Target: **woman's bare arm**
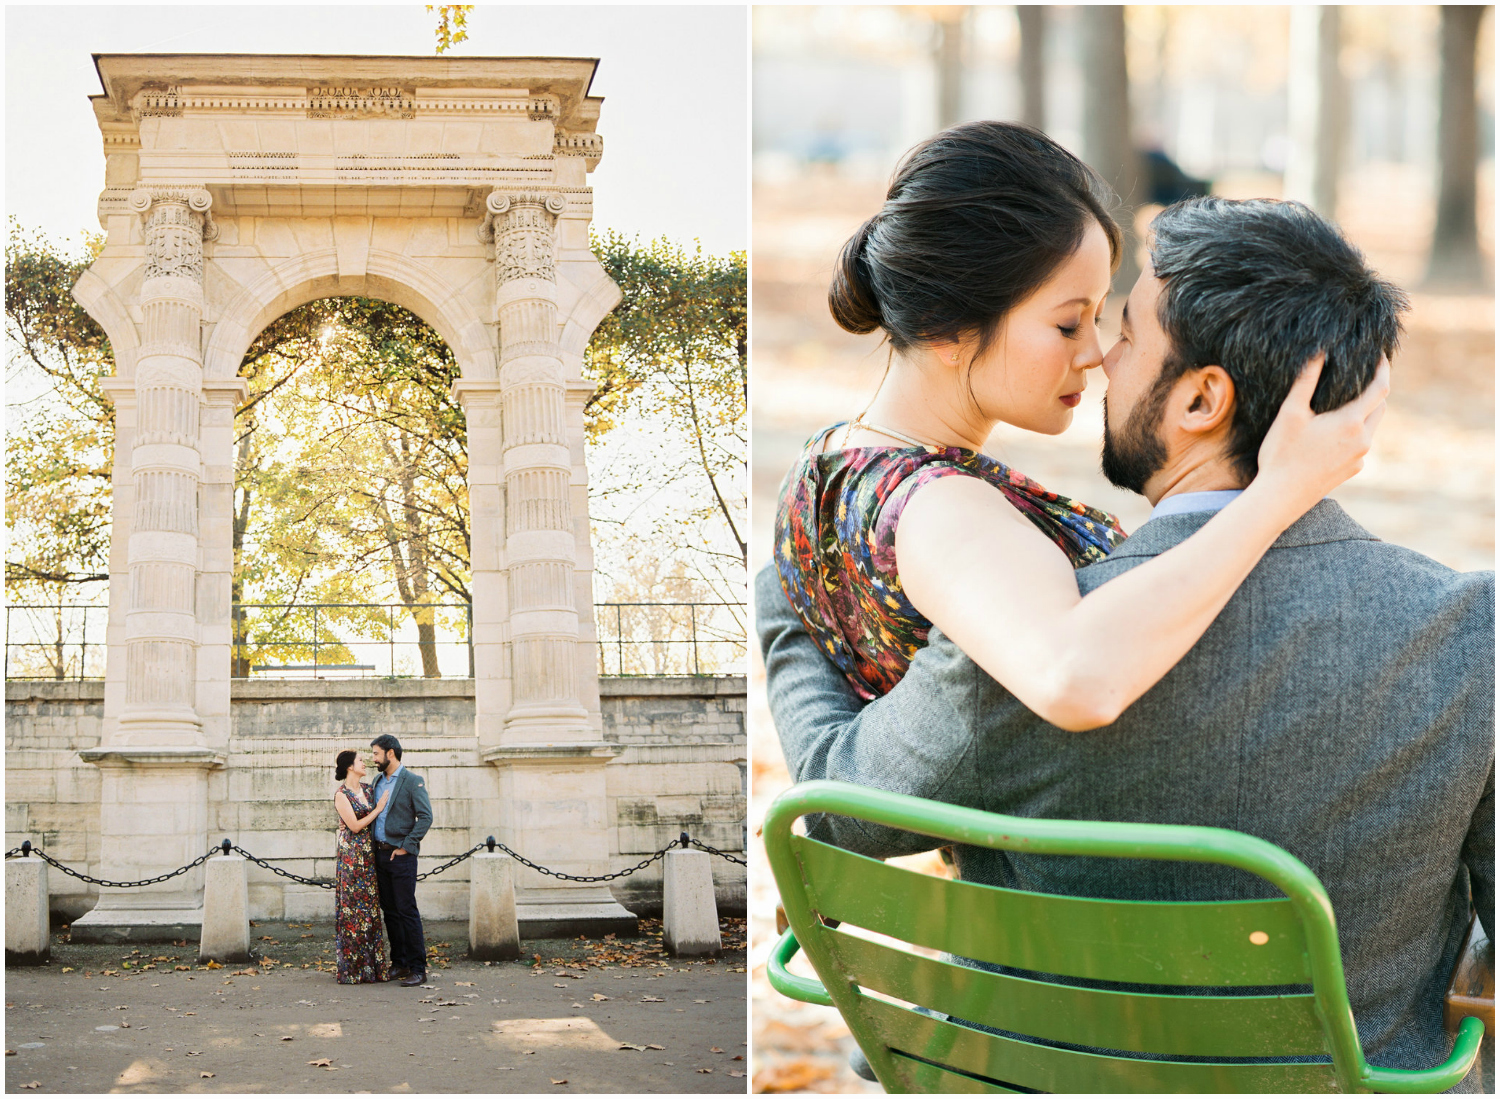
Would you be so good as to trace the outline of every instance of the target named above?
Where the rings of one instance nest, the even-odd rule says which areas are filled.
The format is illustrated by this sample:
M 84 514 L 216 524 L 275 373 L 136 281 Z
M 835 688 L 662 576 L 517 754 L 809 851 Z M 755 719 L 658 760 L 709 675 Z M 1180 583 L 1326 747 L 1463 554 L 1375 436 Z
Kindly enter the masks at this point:
M 341 820 L 350 831 L 357 833 L 371 826 L 384 808 L 389 795 L 389 789 L 383 795 L 372 812 L 361 818 L 356 816 L 348 797 L 347 789 L 342 786 L 335 793 L 335 806 Z
M 897 563 L 903 589 L 914 606 L 1037 715 L 1065 730 L 1082 731 L 1109 724 L 1168 672 L 1200 638 L 1274 540 L 1321 497 L 1360 468 L 1388 389 L 1384 367 L 1368 391 L 1344 408 L 1285 426 L 1267 445 L 1314 456 L 1319 474 L 1276 472 L 1296 463 L 1262 461 L 1262 476 L 1185 542 L 1081 597 L 1068 560 L 998 490 L 976 478 L 954 476 L 937 479 L 916 489 L 902 513 L 896 535 Z M 1317 371 L 1305 372 L 1288 398 L 1310 399 Z

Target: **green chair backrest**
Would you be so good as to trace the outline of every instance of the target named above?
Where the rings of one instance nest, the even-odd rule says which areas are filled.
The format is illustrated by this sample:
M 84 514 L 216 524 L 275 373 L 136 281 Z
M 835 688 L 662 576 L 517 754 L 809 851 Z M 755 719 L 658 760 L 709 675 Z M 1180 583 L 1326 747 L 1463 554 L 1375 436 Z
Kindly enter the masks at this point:
M 1365 1063 L 1347 996 L 1332 908 L 1316 875 L 1288 852 L 1252 836 L 1216 828 L 1016 818 L 829 781 L 798 784 L 775 799 L 763 827 L 766 847 L 790 925 L 768 967 L 772 985 L 791 998 L 837 1006 L 887 1091 L 1220 1092 L 1444 1091 L 1466 1076 L 1478 1052 L 1484 1024 L 1466 1019 L 1451 1057 L 1437 1069 L 1410 1071 L 1376 1068 Z M 1222 864 L 1258 874 L 1286 895 L 1280 899 L 1212 902 L 1140 902 L 1049 895 L 944 879 L 885 864 L 793 833 L 798 816 L 821 813 L 853 817 L 951 842 L 1034 854 L 1158 859 Z M 933 951 L 1027 971 L 1030 977 L 992 972 L 931 957 Z M 790 974 L 785 964 L 801 945 L 822 982 Z M 1056 981 L 1052 976 L 1158 987 L 1140 991 L 1105 990 Z M 850 932 L 853 927 L 927 950 L 924 954 Z M 1209 986 L 1233 991 L 1210 995 L 1159 986 Z M 1276 994 L 1267 987 L 1311 984 L 1312 993 Z

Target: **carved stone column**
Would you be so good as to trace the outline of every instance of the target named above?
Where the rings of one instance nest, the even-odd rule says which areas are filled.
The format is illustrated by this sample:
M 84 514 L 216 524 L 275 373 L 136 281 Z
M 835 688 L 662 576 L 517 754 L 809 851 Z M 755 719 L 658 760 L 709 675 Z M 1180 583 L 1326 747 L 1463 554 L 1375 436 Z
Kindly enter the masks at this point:
M 506 841 L 523 855 L 547 867 L 578 875 L 598 875 L 609 871 L 608 823 L 604 767 L 616 753 L 594 726 L 585 703 L 579 656 L 580 624 L 576 586 L 578 566 L 573 457 L 570 449 L 567 383 L 559 344 L 554 227 L 567 202 L 561 194 L 540 192 L 490 194 L 483 233 L 495 243 L 496 313 L 499 329 L 500 478 L 503 484 L 503 558 L 509 664 L 509 704 L 498 746 L 483 749 L 484 758 L 500 767 L 500 791 Z M 602 884 L 567 883 L 526 871 L 518 878 L 518 916 L 523 937 L 635 932 L 635 921 Z
M 130 453 L 131 492 L 123 639 L 123 698 L 103 744 L 80 755 L 102 768 L 101 835 L 102 876 L 116 880 L 146 878 L 189 862 L 207 849 L 207 769 L 224 764 L 223 747 L 207 745 L 198 711 L 198 650 L 199 500 L 203 469 L 200 447 L 203 388 L 200 327 L 203 305 L 203 249 L 210 195 L 199 188 L 136 189 L 129 207 L 145 219 L 145 271 L 138 298 L 143 334 L 134 377 L 135 426 Z M 177 939 L 201 922 L 201 870 L 152 887 L 114 892 L 103 890 L 97 908 L 73 924 L 78 941 Z

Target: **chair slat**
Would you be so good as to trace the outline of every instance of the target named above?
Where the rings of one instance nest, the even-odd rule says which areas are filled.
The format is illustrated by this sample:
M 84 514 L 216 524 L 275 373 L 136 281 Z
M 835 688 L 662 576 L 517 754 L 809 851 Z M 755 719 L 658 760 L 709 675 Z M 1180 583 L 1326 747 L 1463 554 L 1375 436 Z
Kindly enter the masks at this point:
M 1074 1044 L 1151 1054 L 1217 1057 L 1251 1057 L 1327 1054 L 1311 994 L 1284 996 L 1212 996 L 1143 994 L 1072 987 L 989 972 L 921 956 L 835 930 L 824 930 L 841 970 L 867 988 L 971 1022 L 1031 1036 Z
M 949 1071 L 933 1064 L 898 1055 L 894 1057 L 903 1090 L 910 1093 L 941 1094 L 1016 1094 L 1016 1090 L 960 1073 Z
M 899 868 L 796 835 L 792 839 L 812 905 L 822 916 L 959 956 L 1046 973 L 1124 982 L 1216 986 L 1263 986 L 1309 983 L 1303 929 L 1291 902 L 1284 899 L 1213 902 L 1161 902 L 1115 901 L 1049 895 L 944 879 Z
M 971 1029 L 864 995 L 858 1002 L 865 1024 L 895 1052 L 933 1062 L 960 1072 L 1017 1086 L 1055 1093 L 1110 1092 L 1139 1093 L 1173 1092 L 1332 1093 L 1339 1089 L 1330 1064 L 1237 1064 L 1181 1062 L 1115 1057 L 1040 1046 Z M 898 1058 L 898 1071 L 904 1068 L 905 1058 Z

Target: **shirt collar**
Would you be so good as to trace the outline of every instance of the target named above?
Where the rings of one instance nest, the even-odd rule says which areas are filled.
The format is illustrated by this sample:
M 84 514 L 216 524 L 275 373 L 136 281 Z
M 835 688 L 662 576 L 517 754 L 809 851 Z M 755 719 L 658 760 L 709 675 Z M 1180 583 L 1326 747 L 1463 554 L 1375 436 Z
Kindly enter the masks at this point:
M 1171 495 L 1161 499 L 1150 514 L 1148 521 L 1166 516 L 1199 512 L 1216 512 L 1240 495 L 1243 489 L 1188 492 Z

